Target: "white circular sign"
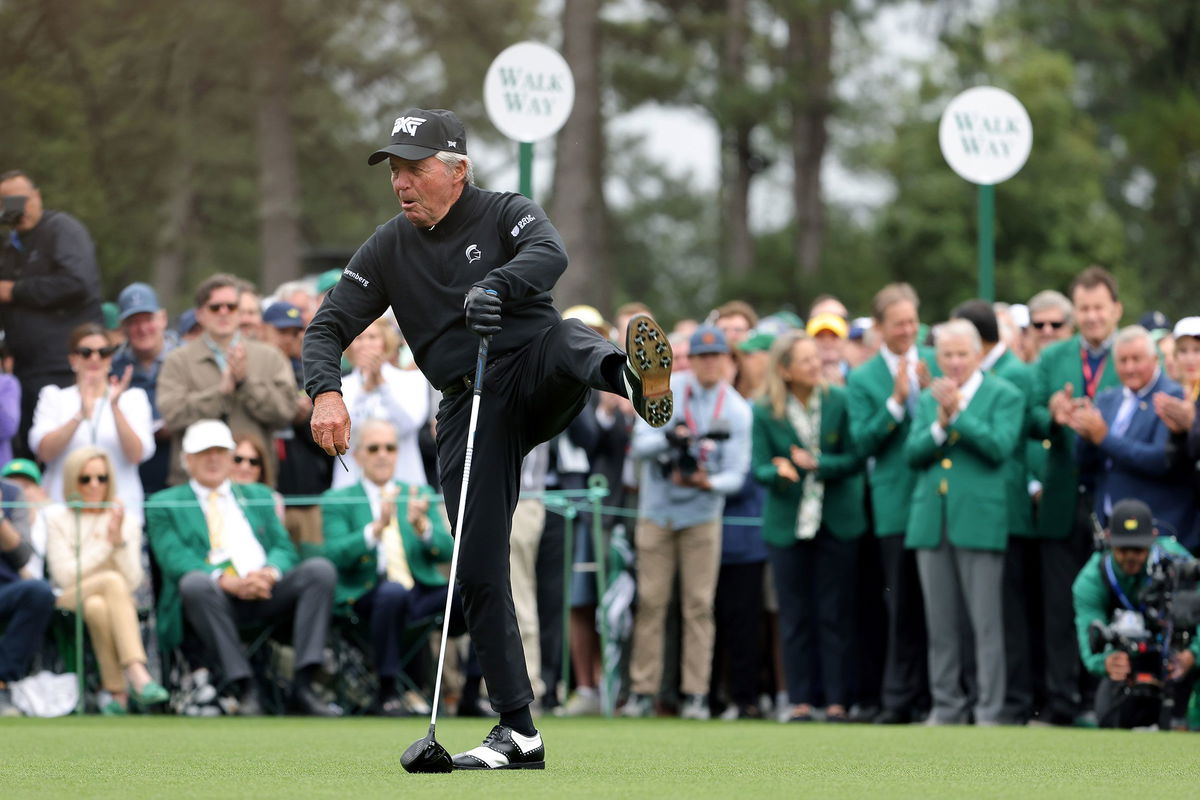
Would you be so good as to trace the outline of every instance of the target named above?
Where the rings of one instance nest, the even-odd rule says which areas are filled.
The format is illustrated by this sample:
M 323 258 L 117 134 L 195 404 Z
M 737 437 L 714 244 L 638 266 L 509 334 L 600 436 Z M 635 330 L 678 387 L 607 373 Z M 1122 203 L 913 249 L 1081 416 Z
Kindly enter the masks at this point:
M 994 87 L 980 86 L 962 92 L 949 103 L 941 118 L 939 128 L 939 142 L 942 154 L 949 165 L 959 176 L 975 184 L 990 185 L 1001 183 L 1016 174 L 1025 164 L 1032 147 L 1032 125 L 1025 108 L 1012 94 Z
M 499 131 L 511 139 L 521 142 L 534 142 L 551 136 L 558 132 L 568 117 L 573 106 L 575 91 L 573 77 L 569 66 L 559 53 L 550 47 L 534 42 L 521 42 L 508 47 L 493 60 L 486 74 L 484 85 L 484 99 L 489 118 Z

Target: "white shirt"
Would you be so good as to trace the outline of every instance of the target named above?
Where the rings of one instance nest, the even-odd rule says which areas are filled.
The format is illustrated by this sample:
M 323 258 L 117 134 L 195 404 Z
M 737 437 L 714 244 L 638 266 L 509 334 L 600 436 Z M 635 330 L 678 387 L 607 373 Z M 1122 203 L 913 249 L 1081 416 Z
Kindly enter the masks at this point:
M 972 375 L 959 389 L 960 398 L 958 411 L 949 419 L 952 424 L 967 407 L 983 382 L 983 373 L 977 369 Z M 947 432 L 935 419 L 930 428 L 933 439 L 939 446 L 947 440 Z
M 891 375 L 895 378 L 902 356 L 907 362 L 907 370 L 911 392 L 914 387 L 919 387 L 919 381 L 916 366 L 920 358 L 919 351 L 914 343 L 903 356 L 896 355 L 886 346 L 880 347 L 880 352 L 885 361 Z M 889 411 L 897 423 L 903 421 L 906 411 L 905 407 L 899 404 L 893 396 L 889 395 L 886 404 Z
M 353 426 L 359 426 L 368 419 L 377 418 L 389 421 L 396 427 L 398 448 L 394 479 L 407 484 L 425 485 L 427 481 L 418 443 L 418 434 L 428 420 L 430 407 L 428 382 L 419 370 L 401 370 L 386 363 L 381 367 L 382 382 L 375 390 L 368 392 L 363 389 L 363 376 L 360 370 L 355 370 L 343 380 L 342 395 Z M 338 469 L 334 471 L 332 489 L 344 488 L 364 480 L 357 462 L 347 460 L 349 471 Z
M 106 451 L 115 471 L 109 480 L 115 480 L 117 497 L 124 505 L 127 515 L 131 515 L 140 525 L 143 521 L 143 489 L 137 463 L 129 461 L 122 450 L 112 409 L 106 397 L 94 406 L 92 417 L 79 423 L 61 455 L 45 465 L 43 485 L 52 500 L 64 503 L 63 468 L 67 456 L 78 447 L 94 445 Z M 46 435 L 60 428 L 81 411 L 82 403 L 78 385 L 63 388 L 49 385 L 41 389 L 29 434 L 29 445 L 35 453 Z M 145 390 L 130 387 L 123 392 L 118 401 L 121 411 L 142 445 L 142 462 L 154 456 L 156 447 L 153 435 L 152 411 Z
M 239 576 L 244 576 L 256 570 L 261 569 L 267 564 L 266 553 L 251 529 L 250 524 L 239 502 L 233 494 L 230 481 L 226 480 L 214 490 L 218 493 L 218 508 L 224 523 L 223 530 L 223 546 L 224 554 L 232 563 Z M 189 484 L 196 496 L 202 512 L 207 516 L 209 496 L 213 490 L 203 486 L 194 480 L 190 480 Z

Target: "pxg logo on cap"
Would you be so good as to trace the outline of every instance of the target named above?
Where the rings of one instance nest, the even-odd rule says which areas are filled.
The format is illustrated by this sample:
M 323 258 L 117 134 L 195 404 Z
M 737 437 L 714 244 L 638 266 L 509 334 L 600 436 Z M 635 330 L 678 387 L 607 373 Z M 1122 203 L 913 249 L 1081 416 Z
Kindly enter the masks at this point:
M 413 108 L 405 111 L 393 121 L 389 144 L 372 154 L 368 160 L 368 165 L 374 165 L 391 155 L 408 160 L 421 160 L 442 151 L 467 155 L 465 128 L 457 116 L 449 110 L 439 109 L 428 110 Z

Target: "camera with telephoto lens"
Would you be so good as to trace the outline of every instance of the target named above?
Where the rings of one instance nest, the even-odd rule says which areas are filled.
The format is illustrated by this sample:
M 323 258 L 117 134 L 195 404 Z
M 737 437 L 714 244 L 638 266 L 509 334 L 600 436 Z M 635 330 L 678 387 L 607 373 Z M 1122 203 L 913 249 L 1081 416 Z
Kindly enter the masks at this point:
M 676 471 L 685 482 L 697 473 L 704 453 L 713 450 L 717 443 L 728 440 L 732 434 L 726 420 L 715 420 L 709 430 L 700 437 L 689 432 L 683 433 L 681 428 L 668 429 L 665 434 L 669 447 L 667 451 L 659 457 L 659 464 L 665 478 L 670 478 Z
M 1146 583 L 1141 595 L 1143 611 L 1116 609 L 1108 626 L 1097 620 L 1092 622 L 1088 632 L 1090 650 L 1097 655 L 1111 648 L 1128 654 L 1130 662 L 1130 695 L 1157 698 L 1162 696 L 1168 657 L 1173 652 L 1180 652 L 1190 645 L 1200 618 L 1200 592 L 1195 588 L 1200 579 L 1200 561 L 1164 554 L 1148 563 Z
M 24 214 L 27 200 L 26 196 L 8 196 L 3 198 L 3 205 L 0 209 L 0 224 L 8 226 L 14 226 L 19 223 Z

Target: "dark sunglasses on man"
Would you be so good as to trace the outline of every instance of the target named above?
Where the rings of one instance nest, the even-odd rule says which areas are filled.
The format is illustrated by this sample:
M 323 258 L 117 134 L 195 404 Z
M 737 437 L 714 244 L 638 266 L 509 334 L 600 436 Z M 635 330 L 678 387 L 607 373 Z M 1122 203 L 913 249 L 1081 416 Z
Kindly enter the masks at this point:
M 1041 321 L 1032 321 L 1030 326 L 1041 329 L 1051 328 L 1057 330 L 1061 328 L 1066 324 L 1065 320 L 1045 320 Z
M 397 451 L 397 445 L 394 443 L 388 443 L 386 444 L 371 444 L 366 447 L 367 452 L 370 454 L 376 454 L 382 449 L 386 449 L 387 452 L 391 453 Z

